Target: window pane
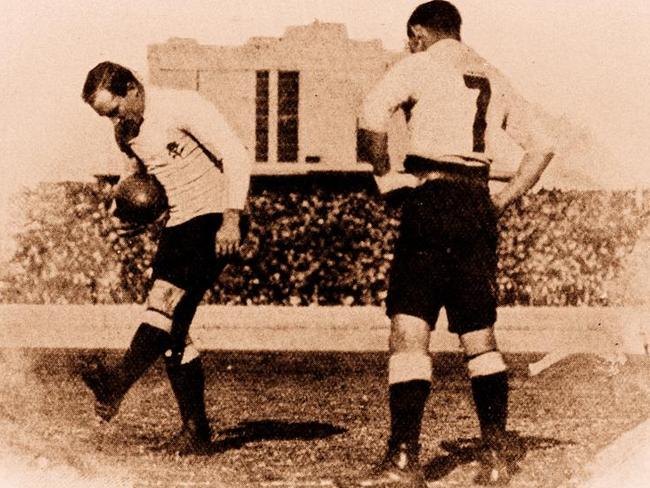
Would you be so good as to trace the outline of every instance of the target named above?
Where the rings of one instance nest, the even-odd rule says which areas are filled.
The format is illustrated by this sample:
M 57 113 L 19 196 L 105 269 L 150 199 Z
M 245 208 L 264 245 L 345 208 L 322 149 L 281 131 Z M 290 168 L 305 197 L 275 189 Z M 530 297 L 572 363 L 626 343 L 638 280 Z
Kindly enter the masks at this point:
M 298 126 L 299 92 L 299 71 L 280 71 L 278 75 L 278 161 L 283 162 L 297 162 L 298 158 Z
M 256 88 L 256 161 L 261 162 L 268 162 L 268 157 L 269 139 L 268 141 L 269 123 L 269 71 L 257 71 Z

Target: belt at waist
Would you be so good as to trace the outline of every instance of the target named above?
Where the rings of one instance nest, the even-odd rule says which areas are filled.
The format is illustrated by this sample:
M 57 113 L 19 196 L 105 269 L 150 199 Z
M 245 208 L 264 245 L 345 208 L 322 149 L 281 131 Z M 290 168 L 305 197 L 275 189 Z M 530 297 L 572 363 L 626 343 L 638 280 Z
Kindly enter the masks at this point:
M 475 184 L 487 184 L 489 176 L 489 169 L 487 166 L 481 167 L 464 165 L 433 160 L 417 156 L 409 155 L 404 162 L 404 167 L 405 171 L 412 174 L 422 181 L 443 180 Z

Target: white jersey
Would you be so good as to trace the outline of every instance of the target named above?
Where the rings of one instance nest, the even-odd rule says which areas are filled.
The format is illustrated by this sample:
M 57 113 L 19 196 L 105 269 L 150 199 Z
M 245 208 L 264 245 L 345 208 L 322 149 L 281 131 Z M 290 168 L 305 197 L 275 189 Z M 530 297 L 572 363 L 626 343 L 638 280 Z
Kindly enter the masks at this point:
M 252 158 L 216 107 L 194 91 L 166 90 L 145 86 L 145 104 L 144 119 L 137 137 L 129 142 L 131 149 L 144 163 L 148 172 L 157 177 L 166 190 L 170 208 L 169 226 L 177 225 L 201 215 L 209 213 L 220 213 L 227 209 L 244 209 L 249 188 Z
M 536 119 L 535 112 L 512 88 L 503 75 L 469 47 L 455 39 L 445 39 L 435 43 L 426 51 L 408 56 L 393 66 L 384 77 L 367 95 L 363 105 L 361 127 L 377 132 L 384 132 L 388 120 L 395 111 L 402 108 L 407 115 L 409 134 L 408 154 L 438 161 L 462 164 L 472 166 L 490 166 L 495 152 L 495 131 L 504 131 L 524 148 L 531 147 L 534 142 L 547 137 L 546 132 Z

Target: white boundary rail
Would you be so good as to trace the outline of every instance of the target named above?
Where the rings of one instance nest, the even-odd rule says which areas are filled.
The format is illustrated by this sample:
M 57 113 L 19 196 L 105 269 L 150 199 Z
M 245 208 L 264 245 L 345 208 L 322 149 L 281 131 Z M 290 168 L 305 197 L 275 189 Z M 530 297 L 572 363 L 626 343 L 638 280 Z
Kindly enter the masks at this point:
M 382 309 L 378 307 L 200 306 L 191 332 L 198 345 L 205 349 L 250 350 L 377 351 L 386 350 L 389 323 Z M 496 329 L 501 348 L 507 352 L 601 352 L 616 351 L 637 354 L 647 353 L 650 316 L 646 308 L 568 307 L 514 307 L 500 309 Z M 0 347 L 107 348 L 122 348 L 127 346 L 143 307 L 136 305 L 0 305 Z M 431 342 L 432 350 L 451 351 L 458 349 L 457 336 L 447 333 L 446 318 L 443 311 Z

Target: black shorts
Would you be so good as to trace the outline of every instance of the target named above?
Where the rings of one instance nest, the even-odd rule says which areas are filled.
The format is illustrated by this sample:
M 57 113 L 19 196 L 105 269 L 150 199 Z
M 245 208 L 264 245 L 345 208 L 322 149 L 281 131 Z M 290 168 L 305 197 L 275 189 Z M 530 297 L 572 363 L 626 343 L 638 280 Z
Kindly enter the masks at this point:
M 185 290 L 207 290 L 216 280 L 227 264 L 234 261 L 237 257 L 217 257 L 215 247 L 215 236 L 223 221 L 223 215 L 214 213 L 199 216 L 181 224 L 163 229 L 158 244 L 158 249 L 152 264 L 154 279 L 161 279 Z M 243 215 L 240 219 L 241 240 L 245 238 L 248 227 L 248 217 Z
M 497 218 L 489 194 L 487 183 L 467 184 L 442 180 L 434 180 L 414 189 L 406 199 L 403 205 L 399 237 L 396 244 L 391 270 L 387 301 L 387 312 L 389 316 L 404 314 L 422 318 L 434 329 L 441 307 L 445 307 L 451 332 L 461 334 L 491 326 L 496 322 Z

